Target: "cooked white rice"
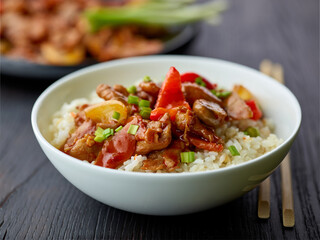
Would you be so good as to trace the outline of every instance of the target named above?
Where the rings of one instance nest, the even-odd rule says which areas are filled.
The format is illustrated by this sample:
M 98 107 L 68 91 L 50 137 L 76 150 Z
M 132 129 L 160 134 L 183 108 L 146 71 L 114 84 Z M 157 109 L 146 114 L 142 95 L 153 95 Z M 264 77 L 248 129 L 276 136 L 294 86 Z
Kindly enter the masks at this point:
M 273 130 L 273 123 L 269 120 L 258 121 L 247 120 L 243 121 L 237 121 L 229 122 L 216 129 L 216 134 L 222 138 L 225 143 L 224 150 L 219 153 L 215 152 L 203 151 L 196 152 L 195 155 L 196 160 L 191 163 L 180 163 L 178 168 L 173 172 L 194 172 L 212 170 L 239 164 L 256 158 L 272 150 L 282 143 L 283 140 L 278 138 L 275 134 L 271 133 Z M 51 144 L 57 148 L 61 147 L 69 136 L 75 129 L 74 119 L 71 114 L 79 112 L 76 108 L 77 106 L 88 103 L 96 103 L 102 101 L 95 93 L 92 93 L 89 98 L 82 98 L 74 100 L 68 104 L 64 104 L 59 111 L 54 114 L 52 119 L 52 123 L 49 127 L 51 134 Z M 147 159 L 146 156 L 137 155 L 139 156 L 133 156 L 124 163 L 118 170 L 123 171 L 152 172 L 140 169 L 143 163 L 143 161 Z M 242 130 L 248 126 L 252 126 L 257 128 L 261 135 L 257 137 L 251 137 L 244 134 Z M 228 148 L 231 144 L 235 146 L 240 154 L 240 156 L 232 156 Z

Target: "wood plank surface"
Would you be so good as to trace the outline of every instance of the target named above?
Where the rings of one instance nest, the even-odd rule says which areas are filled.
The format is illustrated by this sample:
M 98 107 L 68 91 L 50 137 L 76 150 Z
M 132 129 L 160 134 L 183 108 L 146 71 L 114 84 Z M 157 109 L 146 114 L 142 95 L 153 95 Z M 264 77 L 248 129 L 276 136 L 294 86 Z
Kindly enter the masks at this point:
M 44 79 L 43 82 L 1 75 L 1 116 L 0 149 L 0 239 L 320 239 L 320 173 L 319 148 L 320 144 L 319 113 L 319 0 L 302 1 L 298 0 L 230 0 L 230 7 L 219 26 L 201 25 L 199 33 L 188 45 L 174 52 L 174 54 L 196 55 L 217 58 L 235 62 L 258 69 L 260 63 L 265 57 L 284 66 L 286 85 L 296 96 L 302 108 L 303 119 L 300 131 L 291 151 L 291 161 L 293 192 L 295 212 L 295 227 L 286 229 L 282 225 L 281 194 L 281 178 L 279 169 L 274 172 L 271 178 L 271 216 L 266 220 L 259 219 L 257 215 L 257 189 L 230 203 L 207 211 L 189 215 L 170 217 L 160 217 L 140 215 L 121 211 L 100 203 L 85 195 L 70 184 L 52 165 L 42 152 L 32 132 L 30 118 L 33 103 L 50 82 Z

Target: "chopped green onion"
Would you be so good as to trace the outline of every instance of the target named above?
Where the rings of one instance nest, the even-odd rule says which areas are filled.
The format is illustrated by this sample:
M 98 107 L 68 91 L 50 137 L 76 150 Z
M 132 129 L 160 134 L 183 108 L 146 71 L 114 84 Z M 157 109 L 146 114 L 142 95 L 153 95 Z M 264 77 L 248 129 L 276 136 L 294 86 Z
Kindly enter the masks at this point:
M 139 103 L 139 97 L 131 95 L 128 97 L 128 102 L 129 104 L 133 104 L 138 105 Z
M 142 100 L 139 101 L 139 107 L 150 107 L 150 101 L 142 99 Z
M 232 92 L 230 91 L 225 91 L 223 92 L 218 92 L 217 91 L 216 96 L 220 98 L 225 98 L 229 96 L 229 94 L 230 96 Z
M 107 138 L 112 135 L 114 135 L 114 130 L 110 128 L 108 128 L 104 130 L 103 133 L 104 137 Z
M 95 136 L 100 135 L 102 135 L 104 130 L 105 129 L 103 129 L 100 127 L 98 127 L 95 132 Z
M 140 115 L 141 115 L 143 119 L 149 119 L 150 117 L 150 116 L 152 109 L 149 107 L 143 107 L 140 111 Z
M 145 76 L 143 80 L 145 82 L 151 82 L 151 78 L 149 76 Z
M 212 94 L 216 95 L 217 93 L 217 91 L 213 89 L 210 90 Z
M 134 135 L 136 134 L 139 127 L 140 126 L 136 125 L 132 124 L 132 126 L 131 124 L 127 132 L 128 133 Z
M 104 129 L 103 129 L 99 127 L 98 127 L 96 131 L 95 132 L 95 136 L 94 141 L 99 142 L 101 142 L 108 138 L 109 136 L 114 135 L 114 130 L 110 128 Z
M 127 91 L 132 94 L 135 94 L 137 90 L 136 91 L 136 86 L 133 85 L 133 86 L 127 88 Z
M 201 77 L 197 77 L 195 80 L 195 84 L 196 83 L 201 86 L 206 87 L 206 83 L 204 82 L 203 81 Z
M 229 150 L 232 156 L 235 156 L 240 155 L 240 154 L 237 149 L 234 145 L 232 145 L 228 147 Z
M 244 132 L 245 135 L 249 135 L 251 137 L 258 137 L 260 135 L 259 130 L 253 127 L 248 127 Z
M 100 143 L 105 140 L 104 136 L 103 135 L 99 135 L 95 137 L 94 140 L 95 141 Z
M 123 127 L 124 126 L 119 126 L 119 127 L 115 129 L 115 133 L 116 132 L 120 131 Z
M 195 153 L 191 151 L 192 152 L 182 152 L 180 153 L 181 161 L 182 162 L 186 163 L 190 163 L 194 161 L 195 161 Z
M 116 111 L 113 113 L 113 114 L 112 118 L 118 120 L 120 119 L 120 113 Z

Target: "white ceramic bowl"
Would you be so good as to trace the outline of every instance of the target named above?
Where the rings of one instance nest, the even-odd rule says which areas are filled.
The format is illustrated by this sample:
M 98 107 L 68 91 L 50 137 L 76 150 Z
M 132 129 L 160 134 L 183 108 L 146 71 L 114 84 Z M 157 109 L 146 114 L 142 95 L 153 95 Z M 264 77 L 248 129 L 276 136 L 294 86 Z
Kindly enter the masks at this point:
M 246 193 L 255 187 L 275 170 L 288 152 L 297 134 L 301 121 L 301 110 L 298 102 L 294 95 L 283 85 L 253 69 L 233 63 L 209 58 L 181 56 L 149 56 L 147 57 L 139 57 L 103 63 L 80 70 L 64 77 L 53 84 L 43 92 L 34 105 L 32 112 L 32 126 L 36 137 L 42 149 L 52 163 L 64 177 L 79 189 L 96 200 L 116 208 L 137 213 L 156 215 L 174 215 L 191 213 L 211 208 L 228 202 Z M 191 173 L 168 173 L 160 174 L 148 173 L 126 172 L 94 166 L 71 157 L 56 149 L 47 141 L 49 134 L 48 129 L 53 113 L 60 109 L 63 103 L 81 97 L 87 97 L 96 87 L 100 83 L 131 85 L 137 80 L 147 75 L 160 80 L 164 77 L 170 66 L 174 66 L 181 72 L 194 71 L 227 88 L 231 88 L 233 84 L 240 83 L 249 88 L 257 96 L 266 117 L 273 119 L 276 125 L 276 134 L 285 141 L 274 150 L 256 159 L 239 165 L 211 171 Z

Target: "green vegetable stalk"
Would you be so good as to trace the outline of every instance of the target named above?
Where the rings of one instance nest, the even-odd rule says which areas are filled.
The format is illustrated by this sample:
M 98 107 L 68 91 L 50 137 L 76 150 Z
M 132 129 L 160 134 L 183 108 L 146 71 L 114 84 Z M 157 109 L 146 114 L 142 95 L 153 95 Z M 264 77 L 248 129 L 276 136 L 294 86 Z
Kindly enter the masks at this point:
M 131 5 L 120 7 L 107 7 L 87 10 L 84 14 L 89 24 L 92 31 L 96 31 L 105 26 L 123 25 L 130 24 L 148 26 L 167 27 L 177 25 L 182 25 L 203 20 L 210 20 L 219 17 L 220 13 L 226 9 L 227 7 L 226 1 L 222 0 L 216 1 L 211 1 L 201 4 L 196 4 L 190 5 L 188 1 L 178 1 L 174 3 L 176 1 L 156 1 L 154 0 L 141 5 Z

